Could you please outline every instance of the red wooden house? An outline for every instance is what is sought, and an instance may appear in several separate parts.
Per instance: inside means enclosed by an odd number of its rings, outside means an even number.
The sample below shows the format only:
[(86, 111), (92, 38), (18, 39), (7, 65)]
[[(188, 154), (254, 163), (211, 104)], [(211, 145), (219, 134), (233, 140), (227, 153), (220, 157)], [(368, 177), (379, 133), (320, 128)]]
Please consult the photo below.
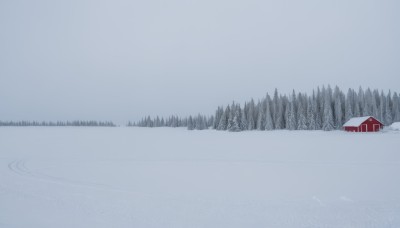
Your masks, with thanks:
[(382, 129), (383, 125), (380, 121), (375, 118), (371, 116), (367, 116), (363, 117), (359, 117), (353, 118), (346, 122), (343, 126), (343, 127), (345, 131), (356, 132), (376, 132)]

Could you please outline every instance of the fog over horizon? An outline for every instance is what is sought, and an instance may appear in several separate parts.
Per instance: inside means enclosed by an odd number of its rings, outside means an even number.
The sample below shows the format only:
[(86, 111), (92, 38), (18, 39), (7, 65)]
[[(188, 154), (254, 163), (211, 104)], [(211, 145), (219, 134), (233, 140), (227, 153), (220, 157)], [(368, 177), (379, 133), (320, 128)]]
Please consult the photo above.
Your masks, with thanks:
[(192, 1), (172, 0), (167, 2), (159, 0), (139, 1), (118, 0), (114, 1), (47, 1), (7, 0), (0, 2), (0, 120), (45, 120), (49, 121), (82, 119), (111, 120), (122, 124), (129, 120), (136, 121), (147, 115), (169, 116), (174, 114), (183, 116), (200, 113), (213, 115), (217, 106), (230, 104), (234, 100), (239, 102), (262, 98), (268, 91), (271, 95), (276, 87), (281, 93), (289, 94), (292, 90), (310, 93), (319, 86), (338, 85), (344, 92), (349, 88), (358, 89), (358, 87), (400, 92), (400, 26), (399, 1), (297, 1), (293, 0), (277, 1), (250, 0), (246, 1)]

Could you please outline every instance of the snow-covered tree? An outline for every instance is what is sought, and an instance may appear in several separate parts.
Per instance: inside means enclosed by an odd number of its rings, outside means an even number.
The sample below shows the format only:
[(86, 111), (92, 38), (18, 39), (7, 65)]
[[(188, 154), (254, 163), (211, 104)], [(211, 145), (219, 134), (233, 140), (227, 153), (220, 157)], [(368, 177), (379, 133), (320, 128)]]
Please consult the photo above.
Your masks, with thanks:
[(334, 126), (332, 110), (330, 98), (328, 94), (326, 94), (325, 99), (323, 117), (322, 130), (327, 131), (329, 131), (334, 130)]
[(297, 126), (297, 120), (296, 103), (296, 96), (294, 91), (293, 90), (292, 97), (292, 98), (289, 104), (289, 107), (290, 111), (288, 112), (287, 119), (288, 117), (287, 122), (288, 122), (287, 126), (289, 130), (296, 130)]
[(336, 129), (340, 129), (341, 128), (343, 124), (342, 105), (341, 100), (339, 96), (335, 97), (334, 109), (335, 111), (335, 123)]
[(247, 129), (250, 130), (254, 130), (256, 125), (255, 118), (255, 104), (253, 99), (249, 102), (248, 107), (247, 124)]
[(391, 102), (390, 90), (388, 95), (387, 95), (385, 107), (384, 120), (385, 125), (389, 125), (392, 124), (393, 121), (391, 109), (390, 106), (391, 108), (390, 100)]
[(224, 112), (223, 107), (218, 107), (214, 118), (213, 125), (213, 129), (217, 129), (222, 116)]
[(346, 122), (352, 118), (353, 118), (353, 110), (352, 106), (353, 102), (353, 97), (351, 89), (349, 89), (347, 95), (345, 103), (345, 120)]
[(278, 100), (277, 98), (277, 108), (275, 110), (276, 114), (275, 121), (274, 127), (275, 125), (275, 129), (284, 129), (284, 109), (283, 100), (285, 100), (281, 97), (280, 96)]
[(297, 122), (297, 129), (300, 130), (307, 130), (308, 127), (307, 126), (306, 112), (301, 101), (300, 101), (298, 105), (297, 117), (298, 121)]
[(265, 111), (266, 113), (265, 101), (263, 101), (259, 103), (258, 108), (257, 122), (256, 129), (259, 130), (265, 130), (265, 122), (266, 116)]
[(246, 130), (248, 129), (248, 125), (245, 112), (245, 110), (244, 108), (241, 112), (241, 130)]
[(220, 121), (218, 125), (217, 130), (226, 130), (228, 125), (228, 120), (231, 110), (230, 112), (230, 108), (229, 105), (228, 105), (222, 115)]
[(274, 128), (276, 126), (277, 118), (278, 118), (279, 108), (279, 96), (277, 88), (275, 88), (273, 97), (272, 102), (272, 107), (271, 111)]
[(194, 125), (192, 116), (189, 116), (187, 125), (187, 129), (190, 130), (194, 130), (195, 126)]
[(393, 96), (393, 103), (392, 110), (393, 122), (400, 122), (400, 100), (398, 94), (395, 92)]
[(315, 104), (312, 99), (313, 98), (309, 98), (308, 100), (307, 111), (307, 121), (308, 129), (310, 130), (314, 130), (318, 129), (316, 124), (315, 111)]
[(264, 129), (267, 130), (273, 130), (274, 128), (272, 116), (271, 103), (269, 96), (270, 95), (267, 95), (266, 102), (266, 116), (265, 125)]
[[(305, 130), (303, 129), (315, 130), (319, 129), (326, 130), (340, 129), (344, 123), (353, 117), (357, 117), (365, 115), (370, 115), (374, 116), (386, 125), (388, 125), (395, 121), (400, 121), (400, 99), (398, 93), (393, 93), (393, 97), (390, 91), (386, 94), (382, 91), (368, 89), (364, 91), (361, 87), (357, 91), (352, 89), (348, 90), (346, 95), (336, 86), (333, 91), (329, 85), (326, 87), (318, 88), (309, 96), (300, 93), (296, 96), (294, 90), (290, 96), (277, 94), (279, 93), (275, 88), (273, 99), (268, 95), (256, 104), (253, 99), (244, 105), (243, 109), (235, 102), (225, 108), (218, 107), (214, 115), (207, 117), (203, 115), (191, 116), (187, 118), (182, 118), (175, 115), (169, 117), (165, 119), (158, 116), (154, 118), (147, 116), (138, 122), (129, 122), (127, 126), (154, 127), (159, 127), (163, 126), (174, 127), (186, 127), (189, 129), (206, 129), (210, 127), (219, 130), (239, 131), (256, 129), (260, 130), (287, 129), (295, 130), (298, 129)], [(101, 126), (114, 125), (110, 122), (80, 121), (63, 122), (59, 121), (55, 123), (30, 121), (8, 122), (0, 122), (0, 126), (6, 126), (10, 125), (21, 126)]]
[(241, 115), (242, 112), (240, 106), (238, 105), (232, 104), (231, 109), (231, 111), (228, 119), (228, 123), (227, 130), (235, 132), (243, 130)]

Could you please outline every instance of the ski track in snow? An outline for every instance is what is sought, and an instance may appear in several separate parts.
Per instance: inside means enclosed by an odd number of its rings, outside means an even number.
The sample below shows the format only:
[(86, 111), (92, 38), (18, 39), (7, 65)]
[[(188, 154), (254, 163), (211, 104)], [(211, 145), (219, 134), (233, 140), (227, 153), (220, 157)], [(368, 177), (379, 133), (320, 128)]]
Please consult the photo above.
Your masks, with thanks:
[(9, 163), (8, 164), (8, 169), (13, 173), (25, 178), (28, 178), (37, 181), (47, 182), (51, 184), (56, 184), (84, 188), (92, 189), (98, 191), (118, 193), (139, 196), (143, 198), (156, 199), (164, 199), (180, 201), (181, 199), (175, 197), (167, 194), (159, 194), (143, 192), (138, 192), (131, 189), (117, 188), (119, 187), (109, 185), (91, 182), (85, 181), (72, 180), (70, 179), (59, 177), (54, 176), (32, 171), (28, 169), (26, 164), (28, 160), (26, 159), (16, 159)]
[[(284, 217), (281, 222), (273, 222), (278, 227), (336, 227), (334, 226), (326, 226), (320, 223), (320, 217), (316, 217), (311, 214), (318, 214), (320, 210), (326, 210), (333, 205), (325, 204), (318, 196), (312, 196), (310, 202), (303, 201), (287, 201), (286, 204), (290, 206), (284, 215), (278, 215)], [(13, 173), (19, 176), (37, 181), (43, 181), (48, 183), (74, 186), (104, 191), (109, 191), (138, 194), (137, 192), (118, 189), (108, 185), (90, 182), (78, 181), (49, 175), (41, 173), (35, 172), (27, 168), (28, 159), (17, 159), (8, 163), (7, 168)], [(104, 215), (122, 217), (126, 219), (132, 220), (133, 216), (128, 213), (120, 211), (107, 211), (107, 209), (95, 208), (91, 207), (88, 202), (82, 201), (67, 202), (65, 199), (34, 195), (23, 191), (8, 190), (0, 186), (0, 194), (18, 194), (24, 199), (33, 197), (38, 198), (42, 198), (48, 201), (52, 201), (57, 205), (63, 207), (72, 207), (84, 214), (89, 215), (97, 214), (99, 216)], [(366, 227), (393, 227), (389, 220), (385, 226), (377, 226), (376, 223), (380, 223), (379, 219), (374, 219), (374, 217), (379, 216), (379, 208), (368, 206), (363, 206), (358, 208), (365, 212), (371, 221)], [(207, 204), (214, 203), (219, 203), (201, 199), (187, 199), (180, 202), (183, 203), (194, 202)], [(367, 164), (382, 165), (387, 164), (391, 165), (396, 164), (391, 162), (385, 163), (346, 163), (346, 165), (363, 165)], [(348, 203), (353, 203), (354, 201), (345, 196), (339, 196), (340, 201)], [(314, 162), (307, 162), (301, 161), (299, 162), (288, 162), (294, 164), (305, 164), (314, 165)], [(287, 162), (261, 162), (259, 163), (280, 164), (287, 164)], [(334, 216), (342, 217), (343, 215), (338, 211), (333, 210), (329, 213), (338, 213)], [(251, 204), (237, 204), (236, 206), (252, 207)], [(176, 200), (175, 198), (164, 196), (160, 198), (171, 200)], [(341, 163), (326, 163), (332, 165), (344, 165)], [(14, 227), (4, 223), (0, 224), (5, 227)], [(303, 210), (304, 214), (299, 216), (298, 212)], [(355, 222), (352, 227), (359, 227)], [(228, 162), (226, 161), (210, 161), (213, 162)], [(145, 162), (143, 161), (133, 161), (136, 162)], [(188, 161), (178, 161), (181, 162), (190, 162)], [(162, 161), (166, 163), (171, 161)], [(153, 161), (144, 161), (147, 162), (155, 162)], [(209, 161), (200, 161), (203, 162), (211, 162)], [(315, 202), (314, 206), (311, 201)], [(258, 207), (256, 203), (254, 206)], [(344, 209), (349, 210), (346, 207)]]
[(27, 160), (21, 159), (19, 160), (15, 160), (9, 163), (8, 166), (9, 170), (21, 176), (22, 176), (38, 180), (61, 184), (73, 185), (87, 187), (99, 189), (106, 189), (110, 188), (110, 186), (103, 184), (79, 181), (71, 180), (64, 178), (56, 177), (49, 175), (44, 174), (35, 172), (33, 172), (26, 167), (26, 164)]
[[(182, 197), (177, 198), (176, 196), (170, 195), (165, 193), (161, 194), (135, 191), (131, 189), (119, 188), (114, 186), (84, 181), (73, 180), (65, 178), (59, 177), (54, 176), (32, 171), (27, 168), (28, 159), (16, 159), (11, 162), (9, 162), (7, 166), (10, 171), (11, 172), (19, 176), (37, 181), (46, 182), (52, 184), (64, 185), (69, 186), (84, 188), (92, 189), (98, 191), (110, 192), (126, 194), (139, 196), (145, 198), (156, 200), (161, 200), (193, 202), (198, 202), (198, 199), (187, 198), (183, 199)], [(201, 199), (200, 201), (206, 202), (211, 200)], [(172, 161), (170, 161), (164, 161), (168, 163)], [(1, 185), (0, 187), (0, 195), (1, 193)], [(40, 169), (40, 166), (35, 168)], [(35, 195), (35, 197), (41, 197), (36, 195)], [(141, 163), (143, 161), (137, 161)], [(188, 160), (183, 162), (189, 162)]]
[[(133, 144), (128, 143), (123, 147), (133, 148), (122, 156), (118, 154), (122, 147), (113, 145), (109, 152), (101, 147), (91, 148), (86, 152), (87, 146), (79, 142), (59, 154), (68, 154), (70, 160), (57, 157), (54, 153), (43, 152), (39, 150), (44, 145), (36, 145), (34, 139), (30, 143), (35, 149), (30, 152), (11, 151), (7, 152), (0, 147), (2, 152), (0, 174), (0, 227), (177, 227), (222, 227), (331, 228), (396, 228), (400, 227), (400, 206), (399, 195), (385, 195), (384, 190), (391, 188), (398, 189), (397, 179), (388, 179), (384, 176), (400, 169), (400, 162), (396, 154), (386, 152), (397, 150), (393, 147), (387, 147), (382, 156), (370, 156), (378, 148), (383, 148), (379, 141), (368, 142), (362, 151), (366, 156), (355, 157), (352, 153), (346, 152), (338, 160), (337, 149), (324, 151), (333, 160), (307, 155), (308, 151), (298, 151), (309, 157), (298, 156), (294, 153), (287, 157), (273, 156), (245, 151), (246, 140), (236, 144), (228, 149), (221, 147), (214, 149), (215, 142), (213, 138), (218, 136), (206, 137), (198, 149), (190, 146), (198, 141), (189, 138), (188, 145), (162, 143), (146, 144), (147, 138), (141, 135), (143, 131), (138, 129), (138, 134), (134, 137), (144, 137)], [(350, 188), (346, 186), (353, 179), (361, 184), (374, 190), (365, 189), (374, 199), (362, 199)], [(97, 136), (82, 134), (85, 130), (73, 131), (71, 138), (76, 134), (87, 138), (92, 143), (99, 142)], [(175, 130), (163, 130), (153, 132), (160, 138)], [(278, 197), (271, 197), (258, 191), (255, 187), (261, 187)], [(282, 150), (298, 149), (299, 140), (289, 139), (294, 145)], [(364, 179), (362, 173), (369, 170), (371, 185)], [(224, 137), (235, 139), (239, 134), (220, 134)], [(35, 136), (22, 130), (22, 134), (27, 138)], [(283, 184), (298, 183), (289, 189)], [(373, 187), (377, 183), (383, 183), (381, 189)], [(183, 132), (177, 137), (187, 137), (188, 132)], [(106, 178), (100, 176), (108, 171), (111, 175)], [(203, 132), (195, 132), (199, 138), (204, 137)], [(353, 135), (362, 139), (371, 135)], [(78, 150), (77, 157), (71, 156), (74, 150)], [(329, 134), (321, 140), (331, 140)], [(113, 142), (125, 143), (114, 138)], [(120, 177), (127, 178), (128, 185)], [(102, 167), (107, 170), (98, 174)], [(345, 147), (346, 141), (339, 137)], [(306, 178), (302, 182), (295, 178)], [(119, 136), (126, 137), (127, 131)], [(331, 183), (325, 178), (333, 178)], [(263, 141), (257, 148), (264, 146)], [(262, 174), (258, 172), (276, 172)], [(52, 137), (51, 133), (44, 138)], [(283, 189), (276, 188), (281, 184)], [(351, 187), (358, 189), (357, 184)], [(133, 136), (125, 140), (133, 140)], [(320, 186), (328, 183), (328, 187)], [(252, 196), (253, 192), (260, 195)], [(94, 153), (94, 148), (100, 151)], [(311, 148), (311, 155), (315, 148)]]

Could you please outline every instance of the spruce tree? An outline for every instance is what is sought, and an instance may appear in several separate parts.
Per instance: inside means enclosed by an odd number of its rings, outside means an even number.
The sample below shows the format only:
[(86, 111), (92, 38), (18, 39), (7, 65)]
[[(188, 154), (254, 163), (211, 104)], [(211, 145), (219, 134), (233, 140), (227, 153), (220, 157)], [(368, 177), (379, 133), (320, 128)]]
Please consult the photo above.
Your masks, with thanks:
[(279, 96), (277, 88), (275, 88), (274, 94), (272, 102), (272, 119), (275, 127), (276, 129), (276, 123), (278, 118), (279, 108)]
[(400, 122), (400, 100), (398, 94), (395, 92), (393, 96), (393, 103), (392, 110), (393, 122)]
[(194, 125), (192, 116), (189, 116), (187, 125), (187, 129), (190, 130), (194, 130)]
[(310, 130), (315, 130), (317, 129), (316, 122), (315, 114), (315, 110), (314, 106), (315, 104), (310, 97), (308, 100), (307, 112), (308, 128)]
[(284, 129), (284, 125), (283, 121), (284, 119), (284, 115), (283, 98), (281, 97), (277, 99), (277, 107), (275, 111), (276, 111), (275, 124), (275, 129)]
[(243, 130), (243, 126), (240, 124), (242, 123), (241, 116), (241, 109), (239, 105), (232, 105), (232, 107), (236, 107), (235, 108), (231, 110), (232, 116), (229, 118), (228, 123), (228, 130), (232, 132), (237, 132)]
[(198, 130), (202, 130), (206, 129), (206, 122), (204, 118), (205, 117), (202, 117), (199, 113), (196, 119), (196, 124), (195, 129)]
[(213, 129), (217, 129), (222, 116), (224, 111), (223, 112), (223, 107), (218, 107), (217, 109), (213, 123)]
[(288, 129), (291, 130), (296, 130), (297, 126), (297, 120), (296, 103), (296, 96), (294, 91), (293, 90), (292, 96), (292, 100), (290, 101), (290, 105), (289, 107), (290, 111), (288, 113)]
[(228, 120), (230, 112), (230, 108), (229, 105), (228, 105), (222, 115), (220, 121), (218, 125), (217, 130), (226, 130), (227, 128)]
[(255, 118), (254, 119), (255, 115), (255, 106), (253, 98), (248, 105), (248, 109), (247, 122), (247, 129), (250, 130), (254, 130), (256, 125)]
[(265, 121), (266, 117), (265, 110), (265, 101), (263, 101), (259, 103), (258, 107), (259, 107), (258, 109), (259, 113), (258, 111), (258, 116), (256, 128), (258, 130), (265, 130)]
[(269, 97), (267, 94), (266, 107), (266, 116), (265, 125), (264, 129), (267, 130), (272, 130), (274, 129), (272, 116), (271, 107), (269, 99)]
[(392, 124), (393, 120), (391, 109), (390, 110), (391, 105), (390, 103), (391, 99), (390, 90), (389, 92), (386, 99), (385, 110), (384, 121), (385, 125), (389, 126), (390, 125)]
[(300, 100), (303, 98), (299, 97), (298, 102), (297, 119), (297, 129), (300, 130), (307, 130), (307, 125), (306, 114), (305, 110), (303, 106), (303, 102)]
[(333, 117), (331, 103), (328, 93), (325, 97), (324, 109), (323, 116), (322, 130), (327, 131), (335, 130), (334, 129)]
[(345, 104), (345, 120), (346, 122), (352, 118), (353, 118), (352, 104), (350, 95), (348, 94), (350, 93), (348, 93)]
[(248, 128), (248, 124), (245, 113), (245, 109), (243, 109), (241, 113), (241, 130), (247, 130)]
[(339, 96), (338, 95), (335, 99), (335, 103), (334, 107), (335, 113), (335, 123), (336, 129), (340, 129), (341, 128), (343, 124), (342, 119), (343, 118), (342, 111), (342, 105), (341, 100)]

